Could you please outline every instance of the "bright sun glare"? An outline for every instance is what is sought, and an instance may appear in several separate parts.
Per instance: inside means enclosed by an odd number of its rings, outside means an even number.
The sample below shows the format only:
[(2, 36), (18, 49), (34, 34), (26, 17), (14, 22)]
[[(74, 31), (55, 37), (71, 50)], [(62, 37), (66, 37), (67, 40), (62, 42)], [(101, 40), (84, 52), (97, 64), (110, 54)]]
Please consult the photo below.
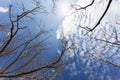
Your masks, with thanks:
[(68, 3), (61, 3), (63, 4), (59, 4), (61, 5), (59, 6), (57, 12), (58, 10), (58, 14), (64, 16), (68, 14), (70, 7)]
[(67, 15), (67, 14), (69, 10), (69, 6), (67, 4), (63, 4), (60, 10), (61, 12), (61, 14), (66, 15)]

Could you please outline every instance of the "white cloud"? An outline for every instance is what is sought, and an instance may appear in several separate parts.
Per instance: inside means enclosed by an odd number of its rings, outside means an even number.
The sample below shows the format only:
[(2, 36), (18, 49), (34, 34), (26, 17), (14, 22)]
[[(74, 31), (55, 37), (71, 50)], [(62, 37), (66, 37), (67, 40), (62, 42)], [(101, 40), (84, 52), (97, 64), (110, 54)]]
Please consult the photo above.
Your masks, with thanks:
[(8, 12), (8, 8), (0, 7), (0, 12), (4, 13)]
[[(118, 26), (116, 23), (116, 22), (120, 22), (120, 12), (118, 9), (120, 2), (119, 0), (113, 1), (111, 6), (107, 13), (107, 14), (102, 21), (97, 29), (94, 30), (94, 35), (93, 33), (89, 33), (87, 36), (83, 35), (85, 32), (85, 30), (79, 27), (79, 25), (83, 27), (86, 26), (84, 27), (89, 26), (87, 27), (92, 28), (96, 23), (101, 15), (104, 11), (105, 7), (107, 3), (106, 1), (102, 0), (96, 0), (96, 1), (92, 7), (88, 7), (86, 10), (82, 10), (70, 15), (65, 17), (60, 27), (57, 32), (57, 39), (62, 39), (64, 35), (65, 40), (66, 39), (71, 40), (72, 43), (75, 43), (76, 47), (77, 47), (75, 51), (74, 49), (74, 54), (72, 51), (67, 54), (65, 58), (66, 59), (68, 59), (67, 57), (69, 57), (69, 59), (73, 57), (76, 55), (77, 55), (77, 58), (75, 57), (77, 62), (74, 63), (76, 66), (72, 68), (77, 68), (75, 67), (81, 65), (84, 67), (78, 69), (82, 69), (86, 71), (83, 72), (88, 72), (87, 69), (89, 68), (96, 68), (96, 72), (93, 73), (96, 73), (98, 68), (96, 67), (101, 67), (99, 66), (103, 63), (97, 61), (95, 58), (99, 59), (100, 58), (111, 58), (111, 61), (113, 61), (118, 64), (120, 63), (119, 59), (120, 57), (119, 53), (117, 56), (116, 54), (120, 52), (120, 51), (119, 47), (113, 46), (111, 46), (99, 41), (92, 40), (92, 37), (96, 37), (99, 39), (104, 39), (104, 37), (103, 35), (105, 34), (105, 39), (107, 39), (112, 42), (116, 42), (115, 34), (116, 33), (112, 31), (116, 31), (118, 33), (116, 34), (120, 34), (119, 24)], [(85, 0), (78, 0), (78, 2), (76, 4), (84, 6), (85, 5), (91, 1)], [(108, 71), (109, 69), (105, 64), (103, 68), (104, 69), (104, 73)], [(71, 71), (76, 69), (69, 70), (74, 73), (75, 72)], [(110, 79), (109, 76), (107, 79), (111, 80)], [(101, 32), (102, 30), (106, 32)], [(89, 1), (87, 2), (85, 3), (85, 1)], [(118, 36), (120, 37), (120, 35), (117, 35)], [(119, 41), (120, 39), (120, 38), (118, 38)], [(102, 77), (100, 78), (103, 80)], [(71, 69), (71, 67), (69, 67), (70, 69)], [(103, 2), (99, 2), (102, 1), (103, 1)], [(82, 4), (83, 2), (84, 4)], [(114, 55), (116, 56), (113, 56)], [(81, 64), (78, 64), (79, 63)], [(92, 64), (92, 67), (91, 66)]]

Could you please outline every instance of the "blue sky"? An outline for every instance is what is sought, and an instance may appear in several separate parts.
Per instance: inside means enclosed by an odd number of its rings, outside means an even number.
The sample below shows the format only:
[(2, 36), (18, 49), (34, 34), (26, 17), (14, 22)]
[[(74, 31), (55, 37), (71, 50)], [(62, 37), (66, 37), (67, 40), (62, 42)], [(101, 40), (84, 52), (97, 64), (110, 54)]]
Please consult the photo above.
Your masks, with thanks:
[[(77, 48), (75, 52), (75, 53), (71, 51), (65, 56), (67, 60), (68, 59), (75, 59), (73, 63), (66, 66), (66, 69), (62, 71), (60, 75), (62, 76), (64, 80), (89, 80), (87, 79), (92, 78), (95, 80), (99, 79), (97, 80), (112, 80), (112, 76), (115, 77), (115, 80), (120, 80), (120, 69), (109, 65), (104, 63), (105, 62), (96, 61), (92, 58), (94, 57), (98, 57), (97, 58), (101, 57), (101, 53), (102, 52), (107, 53), (102, 57), (106, 57), (108, 58), (114, 54), (119, 53), (120, 53), (120, 51), (119, 47), (113, 46), (112, 47), (108, 45), (106, 46), (105, 43), (100, 43), (102, 42), (96, 41), (94, 44), (91, 40), (90, 42), (91, 37), (98, 35), (97, 38), (101, 38), (102, 36), (100, 30), (101, 29), (102, 29), (104, 25), (106, 29), (106, 33), (112, 34), (113, 28), (109, 26), (115, 26), (118, 32), (119, 35), (120, 31), (118, 27), (120, 26), (115, 23), (119, 21), (120, 21), (119, 17), (120, 15), (119, 7), (120, 1), (118, 0), (113, 1), (113, 3), (103, 21), (98, 29), (94, 31), (94, 34), (92, 33), (89, 34), (90, 37), (88, 38), (89, 37), (82, 35), (87, 31), (79, 29), (79, 25), (85, 26), (89, 26), (90, 28), (95, 24), (97, 20), (104, 10), (107, 2), (103, 0), (99, 0), (94, 3), (96, 4), (87, 9), (82, 11), (78, 11), (78, 13), (71, 14), (74, 12), (74, 9), (70, 7), (72, 3), (73, 4), (78, 4), (82, 6), (86, 5), (86, 4), (90, 3), (91, 0), (90, 1), (86, 0), (60, 0), (56, 2), (56, 7), (57, 8), (53, 9), (53, 4), (51, 0), (41, 0), (42, 4), (46, 10), (46, 13), (41, 13), (34, 16), (36, 19), (35, 18), (36, 23), (39, 23), (41, 21), (42, 25), (43, 25), (46, 27), (44, 28), (52, 31), (48, 34), (52, 36), (50, 38), (48, 41), (50, 48), (46, 52), (50, 54), (48, 56), (52, 55), (56, 55), (57, 50), (60, 48), (60, 44), (59, 42), (62, 37), (61, 32), (63, 31), (65, 38), (69, 40), (70, 39), (74, 41), (75, 41)], [(8, 8), (9, 4), (13, 4), (15, 6), (13, 12), (14, 14), (18, 14), (22, 10), (20, 9), (22, 1), (28, 9), (33, 7), (33, 1), (31, 0), (0, 0), (0, 24), (3, 23), (9, 22), (8, 17)], [(109, 60), (112, 60), (113, 58), (113, 62), (120, 64), (120, 55), (118, 54), (118, 55)], [(110, 36), (106, 36), (109, 38), (110, 37), (110, 40), (114, 42), (114, 38), (111, 38)], [(103, 52), (103, 47), (107, 47), (105, 49)], [(86, 17), (81, 14), (84, 14), (88, 17)], [(95, 53), (93, 53), (93, 48), (95, 51)], [(30, 21), (26, 22), (24, 23), (26, 24)], [(34, 31), (37, 31), (37, 29), (34, 29)], [(85, 54), (88, 52), (90, 52), (89, 54)], [(87, 58), (89, 55), (90, 59)], [(57, 80), (59, 76), (55, 79)], [(28, 24), (31, 25), (32, 25), (32, 23)], [(86, 53), (83, 52), (85, 51)], [(90, 56), (93, 55), (95, 56)]]

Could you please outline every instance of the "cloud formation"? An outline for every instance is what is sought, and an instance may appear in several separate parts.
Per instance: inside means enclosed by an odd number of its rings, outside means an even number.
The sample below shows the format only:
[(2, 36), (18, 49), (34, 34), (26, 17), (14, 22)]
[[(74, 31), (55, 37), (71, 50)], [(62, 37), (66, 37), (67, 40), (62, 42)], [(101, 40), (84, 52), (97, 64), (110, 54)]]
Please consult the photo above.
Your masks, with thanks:
[[(103, 0), (95, 0), (95, 2), (93, 6), (86, 8), (88, 9), (82, 10), (74, 11), (74, 7), (72, 11), (70, 12), (74, 13), (70, 15), (65, 17), (60, 27), (57, 31), (57, 39), (65, 39), (70, 41), (71, 43), (69, 44), (74, 44), (76, 49), (72, 51), (74, 51), (73, 53), (71, 50), (67, 52), (66, 53), (65, 59), (68, 59), (75, 58), (76, 61), (71, 65), (68, 66), (68, 67), (73, 74), (76, 74), (76, 70), (78, 75), (83, 75), (88, 75), (90, 71), (87, 69), (91, 69), (91, 72), (93, 69), (93, 73), (92, 74), (101, 76), (105, 76), (104, 73), (108, 73), (110, 69), (109, 65), (106, 64), (106, 65), (99, 61), (96, 60), (103, 59), (108, 59), (114, 63), (120, 64), (119, 57), (120, 59), (120, 55), (117, 53), (120, 53), (120, 48), (114, 45), (107, 44), (101, 41), (97, 40), (95, 40), (96, 38), (99, 39), (114, 42), (112, 43), (117, 43), (115, 42), (120, 41), (120, 32), (119, 25), (120, 24), (115, 24), (120, 21), (120, 11), (118, 10), (120, 6), (120, 2), (119, 0), (113, 1), (111, 6), (109, 10), (100, 24), (94, 31), (86, 35), (87, 30), (84, 29), (88, 29), (85, 27), (93, 28), (93, 27), (96, 23), (101, 15), (104, 11), (107, 3), (107, 1)], [(82, 1), (84, 0), (77, 0), (79, 1), (75, 4), (82, 6), (80, 5), (86, 5), (90, 2), (88, 0)], [(101, 72), (102, 73), (98, 74), (100, 72), (97, 72), (101, 70)], [(75, 6), (75, 8), (79, 7), (80, 6)], [(98, 77), (94, 79), (97, 80), (98, 78)], [(105, 79), (101, 79), (99, 80), (103, 80)], [(102, 68), (101, 66), (102, 64)], [(118, 73), (117, 71), (116, 73)], [(82, 77), (84, 76), (80, 76)], [(87, 1), (89, 2), (86, 2)], [(85, 4), (82, 4), (83, 3)], [(71, 56), (72, 55), (74, 56)]]
[(8, 12), (8, 8), (0, 7), (0, 12), (4, 13)]

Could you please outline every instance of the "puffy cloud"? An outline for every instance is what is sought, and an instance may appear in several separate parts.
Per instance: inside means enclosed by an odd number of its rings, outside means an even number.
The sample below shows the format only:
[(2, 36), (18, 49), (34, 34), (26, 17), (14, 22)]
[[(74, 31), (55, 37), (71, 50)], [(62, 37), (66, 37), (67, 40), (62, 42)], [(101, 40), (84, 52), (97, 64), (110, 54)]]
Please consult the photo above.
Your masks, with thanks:
[[(104, 18), (101, 22), (99, 26), (93, 32), (88, 34), (89, 35), (85, 35), (87, 30), (84, 29), (79, 27), (80, 26), (85, 28), (86, 26), (92, 29), (100, 17), (103, 13), (105, 9), (107, 2), (108, 1), (100, 0), (95, 0), (95, 4), (85, 10), (81, 10), (77, 11), (70, 15), (65, 17), (60, 27), (57, 32), (57, 39), (62, 39), (63, 37), (63, 35), (66, 40), (71, 40), (71, 42), (75, 44), (76, 48), (76, 50), (67, 53), (67, 55), (66, 55), (65, 59), (70, 59), (71, 57), (75, 57), (76, 61), (74, 64), (75, 64), (75, 66), (71, 68), (72, 67), (69, 67), (71, 72), (73, 72), (72, 70), (76, 70), (74, 68), (78, 68), (78, 74), (82, 74), (82, 72), (79, 72), (80, 69), (80, 71), (84, 70), (83, 73), (87, 74), (89, 74), (90, 70), (89, 72), (88, 68), (94, 71), (93, 74), (96, 75), (102, 75), (100, 74), (98, 74), (97, 70), (102, 70), (101, 72), (103, 76), (104, 74), (102, 73), (106, 73), (109, 72), (109, 68), (110, 69), (108, 65), (106, 65), (99, 61), (99, 63), (96, 59), (102, 58), (103, 59), (108, 59), (114, 63), (120, 64), (119, 57), (120, 59), (120, 55), (116, 53), (118, 53), (120, 52), (120, 48), (116, 46), (108, 44), (106, 44), (103, 42), (98, 40), (94, 40), (94, 38), (96, 38), (104, 40), (104, 39), (112, 42), (116, 42), (117, 41), (115, 32), (117, 32), (118, 41), (120, 41), (120, 32), (119, 25), (115, 24), (120, 21), (120, 12), (118, 9), (120, 2), (119, 0), (113, 1), (111, 6)], [(88, 2), (84, 2), (89, 0), (82, 1), (84, 0), (77, 0), (79, 1), (75, 4), (81, 5), (85, 6)], [(93, 78), (93, 76), (90, 76), (90, 78)], [(85, 4), (83, 5), (82, 3), (84, 3)], [(68, 57), (70, 58), (66, 58), (67, 56)], [(96, 71), (93, 70), (96, 69)], [(103, 67), (100, 66), (102, 65)], [(74, 56), (71, 56), (72, 55)]]
[(0, 12), (4, 13), (8, 12), (8, 8), (0, 7)]

